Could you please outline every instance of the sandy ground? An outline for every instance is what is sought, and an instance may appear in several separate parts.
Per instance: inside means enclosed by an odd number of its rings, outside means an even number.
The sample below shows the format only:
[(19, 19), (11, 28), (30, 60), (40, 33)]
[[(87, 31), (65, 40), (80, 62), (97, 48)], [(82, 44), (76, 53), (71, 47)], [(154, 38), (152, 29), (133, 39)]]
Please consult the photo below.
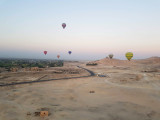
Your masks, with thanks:
[[(149, 64), (145, 65), (141, 62), (137, 62), (130, 63), (126, 65), (113, 62), (109, 66), (108, 64), (104, 64), (104, 60), (97, 62), (101, 63), (97, 66), (86, 66), (85, 63), (66, 63), (64, 67), (71, 69), (79, 69), (75, 67), (78, 65), (86, 68), (90, 70), (94, 71), (94, 73), (103, 75), (106, 77), (92, 76), (94, 77), (72, 79), (52, 81), (39, 83), (20, 85), (12, 86), (0, 87), (0, 120), (160, 120), (160, 67), (159, 61), (154, 64)], [(44, 117), (36, 116), (34, 112), (39, 112), (42, 111), (49, 111), (49, 117)], [(78, 75), (86, 75), (89, 73), (82, 71)], [(50, 78), (51, 77), (55, 76), (49, 73)], [(70, 75), (70, 73), (66, 73), (66, 76)], [(56, 69), (62, 69), (61, 67)]]
[(43, 80), (56, 79), (60, 79), (66, 77), (73, 77), (86, 76), (90, 74), (86, 71), (82, 69), (80, 69), (75, 65), (71, 65), (75, 63), (69, 63), (69, 65), (67, 64), (63, 67), (57, 67), (47, 68), (42, 71), (30, 71), (22, 72), (24, 71), (20, 72), (4, 72), (0, 73), (0, 86), (2, 85), (15, 83), (26, 82), (36, 81)]

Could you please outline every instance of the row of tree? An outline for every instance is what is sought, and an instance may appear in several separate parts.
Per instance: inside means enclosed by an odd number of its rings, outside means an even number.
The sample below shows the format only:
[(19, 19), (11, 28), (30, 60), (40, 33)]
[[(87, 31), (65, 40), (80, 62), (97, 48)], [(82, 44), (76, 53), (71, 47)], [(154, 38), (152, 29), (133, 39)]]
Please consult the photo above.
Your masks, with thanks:
[(19, 60), (5, 59), (0, 59), (0, 67), (3, 68), (9, 69), (14, 67), (21, 68), (36, 67), (40, 68), (51, 67), (59, 67), (63, 66), (63, 61), (59, 61), (51, 60), (53, 61), (47, 60)]

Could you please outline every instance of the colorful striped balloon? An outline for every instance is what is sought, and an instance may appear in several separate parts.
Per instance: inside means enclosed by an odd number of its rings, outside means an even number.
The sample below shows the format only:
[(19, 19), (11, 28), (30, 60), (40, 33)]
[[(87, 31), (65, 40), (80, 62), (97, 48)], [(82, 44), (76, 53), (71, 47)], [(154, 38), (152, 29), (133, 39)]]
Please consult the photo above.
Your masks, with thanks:
[(131, 52), (127, 52), (125, 55), (128, 60), (130, 61), (133, 56), (133, 53)]

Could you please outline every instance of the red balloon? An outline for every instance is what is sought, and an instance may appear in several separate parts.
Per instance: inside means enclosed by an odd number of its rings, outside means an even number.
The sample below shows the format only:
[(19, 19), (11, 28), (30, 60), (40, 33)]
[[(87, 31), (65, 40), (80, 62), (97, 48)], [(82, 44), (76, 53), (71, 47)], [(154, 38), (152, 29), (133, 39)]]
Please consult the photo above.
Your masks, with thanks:
[(66, 23), (62, 23), (63, 30), (66, 26)]
[(47, 53), (47, 51), (44, 51), (45, 56)]
[(58, 60), (60, 57), (60, 55), (57, 55)]

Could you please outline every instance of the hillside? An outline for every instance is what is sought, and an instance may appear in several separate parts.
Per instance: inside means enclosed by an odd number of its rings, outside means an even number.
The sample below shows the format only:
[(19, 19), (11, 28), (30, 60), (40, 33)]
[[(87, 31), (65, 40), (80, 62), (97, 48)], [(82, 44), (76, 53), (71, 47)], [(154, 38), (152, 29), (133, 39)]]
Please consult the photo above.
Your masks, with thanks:
[(160, 64), (160, 57), (149, 57), (151, 58), (144, 59), (134, 60), (134, 59), (130, 61), (126, 60), (122, 60), (116, 59), (105, 58), (100, 60), (94, 61), (94, 62), (98, 64), (102, 64), (110, 66), (124, 66), (129, 65), (144, 64), (148, 64), (146, 65), (153, 64)]

